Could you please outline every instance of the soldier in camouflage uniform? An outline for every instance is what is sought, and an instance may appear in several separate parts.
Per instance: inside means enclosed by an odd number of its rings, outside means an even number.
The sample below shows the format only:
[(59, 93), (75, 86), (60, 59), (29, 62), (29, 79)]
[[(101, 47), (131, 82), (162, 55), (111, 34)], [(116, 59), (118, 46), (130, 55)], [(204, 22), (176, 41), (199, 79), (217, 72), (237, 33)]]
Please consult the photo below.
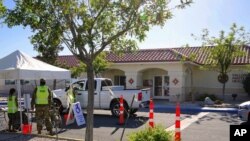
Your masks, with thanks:
[(49, 112), (51, 105), (51, 100), (52, 94), (49, 88), (45, 85), (46, 83), (47, 82), (43, 79), (40, 79), (40, 86), (37, 86), (34, 91), (32, 96), (31, 107), (33, 110), (34, 108), (34, 104), (36, 109), (35, 113), (37, 125), (37, 128), (38, 134), (41, 134), (41, 132), (43, 125), (43, 121), (45, 118), (45, 124), (46, 128), (50, 135), (53, 135), (52, 129), (52, 125), (50, 116), (50, 112)]

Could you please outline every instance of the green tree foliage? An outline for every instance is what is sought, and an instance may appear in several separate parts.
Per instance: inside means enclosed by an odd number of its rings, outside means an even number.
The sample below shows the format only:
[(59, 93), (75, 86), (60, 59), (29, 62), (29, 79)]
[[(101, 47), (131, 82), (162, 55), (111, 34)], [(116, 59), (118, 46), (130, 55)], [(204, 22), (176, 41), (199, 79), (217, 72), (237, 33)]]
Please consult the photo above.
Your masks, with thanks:
[[(95, 72), (96, 77), (98, 77), (98, 75), (107, 69), (110, 64), (106, 59), (106, 54), (105, 52), (101, 52), (95, 59), (93, 62), (94, 70), (94, 74)], [(78, 66), (71, 68), (70, 67), (71, 72), (71, 76), (75, 78), (76, 78), (82, 74), (84, 72), (86, 72), (87, 68), (86, 69), (86, 64), (85, 64), (81, 62), (80, 63)]]
[(3, 4), (3, 0), (0, 0), (0, 17), (1, 19), (4, 15), (6, 11), (6, 9), (4, 5)]
[(86, 72), (86, 64), (85, 64), (81, 62), (77, 65), (79, 66), (77, 66), (70, 68), (71, 73), (71, 77), (76, 78), (80, 76), (83, 72)]
[[(132, 50), (137, 49), (137, 41), (144, 41), (147, 32), (151, 27), (156, 25), (163, 26), (166, 20), (172, 18), (171, 10), (174, 7), (169, 7), (170, 1), (166, 0), (13, 0), (17, 4), (13, 9), (9, 9), (5, 21), (9, 27), (18, 25), (29, 26), (34, 32), (32, 39), (33, 43), (42, 42), (38, 44), (38, 49), (42, 43), (42, 48), (48, 47), (57, 48), (62, 45), (67, 48), (82, 62), (87, 66), (88, 89), (89, 97), (88, 95), (87, 118), (86, 132), (85, 141), (93, 141), (93, 118), (94, 88), (94, 72), (93, 61), (99, 54), (105, 50), (110, 50), (114, 52), (120, 52), (126, 50)], [(191, 0), (180, 0), (180, 4), (175, 7), (183, 8), (191, 3)], [(52, 49), (53, 51), (57, 51), (57, 49)], [(42, 49), (40, 50), (44, 51), (47, 49)]]
[(225, 85), (228, 80), (228, 72), (230, 71), (230, 67), (232, 64), (233, 60), (237, 57), (243, 57), (245, 54), (244, 50), (244, 46), (249, 44), (250, 40), (249, 33), (245, 32), (244, 28), (243, 27), (239, 27), (238, 28), (236, 24), (233, 24), (230, 29), (230, 30), (226, 35), (225, 31), (221, 31), (218, 37), (211, 36), (210, 38), (208, 29), (203, 30), (203, 32), (200, 39), (203, 41), (203, 45), (204, 49), (203, 51), (207, 52), (209, 54), (204, 66), (202, 66), (206, 69), (217, 71), (219, 73), (218, 77), (218, 81), (223, 84), (222, 92), (223, 96), (223, 100), (224, 99), (225, 91)]
[(94, 72), (96, 76), (97, 78), (99, 74), (103, 72), (108, 68), (110, 64), (106, 59), (106, 54), (105, 52), (101, 52), (95, 59), (93, 63), (94, 67)]

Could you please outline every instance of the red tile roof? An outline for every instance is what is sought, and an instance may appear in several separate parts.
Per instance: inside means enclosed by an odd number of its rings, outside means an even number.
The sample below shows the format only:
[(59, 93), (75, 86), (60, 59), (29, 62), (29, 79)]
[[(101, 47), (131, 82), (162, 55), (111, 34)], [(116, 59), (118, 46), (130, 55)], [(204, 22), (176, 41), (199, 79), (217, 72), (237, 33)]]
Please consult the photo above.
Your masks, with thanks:
[[(154, 49), (142, 49), (135, 52), (124, 53), (123, 55), (119, 56), (113, 53), (108, 53), (106, 59), (111, 62), (116, 63), (126, 63), (131, 62), (129, 63), (138, 62), (176, 62), (180, 61), (185, 57), (186, 59), (198, 64), (204, 64), (207, 59), (208, 55), (208, 53), (201, 47), (183, 47), (181, 48), (174, 48)], [(65, 55), (63, 56), (58, 56), (58, 60), (59, 62), (63, 62), (70, 67), (76, 66), (79, 64), (79, 60), (75, 57), (72, 55)], [(242, 49), (246, 52), (246, 56), (242, 57), (235, 58), (233, 62), (234, 65), (237, 65), (250, 64), (250, 58), (249, 60), (250, 54), (250, 47), (245, 47)], [(190, 56), (195, 56), (194, 59), (189, 59), (192, 57)]]
[(109, 53), (107, 56), (107, 60), (111, 62), (118, 63), (136, 62), (166, 62), (179, 61), (180, 59), (180, 55), (177, 54), (170, 49), (142, 49), (135, 52), (131, 52), (123, 54), (124, 55), (119, 56), (113, 53)]
[[(195, 59), (192, 59), (192, 61), (198, 64), (205, 64), (209, 55), (209, 54), (206, 50), (206, 48), (202, 47), (185, 47), (183, 48), (172, 48), (172, 50), (176, 51), (176, 52), (185, 57), (190, 58), (192, 55), (195, 56)], [(250, 64), (250, 46), (246, 46), (241, 48), (242, 51), (246, 52), (246, 55), (242, 57), (238, 57), (233, 60), (232, 64), (235, 65), (241, 65)], [(211, 48), (212, 47), (207, 47), (207, 49)]]
[(79, 61), (75, 56), (71, 55), (61, 55), (63, 56), (58, 56), (57, 61), (62, 64), (64, 64), (69, 67), (73, 67), (78, 65), (79, 63)]

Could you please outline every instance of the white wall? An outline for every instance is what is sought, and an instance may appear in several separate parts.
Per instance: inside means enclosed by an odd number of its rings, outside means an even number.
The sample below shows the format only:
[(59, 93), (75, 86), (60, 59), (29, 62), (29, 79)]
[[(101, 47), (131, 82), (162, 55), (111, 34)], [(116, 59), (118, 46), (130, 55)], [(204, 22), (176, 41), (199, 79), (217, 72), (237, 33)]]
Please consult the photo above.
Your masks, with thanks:
[[(25, 84), (21, 86), (21, 90), (22, 94), (28, 93), (31, 94), (33, 93), (34, 89), (36, 86), (36, 84), (39, 85), (39, 80), (29, 80), (29, 83), (27, 84)], [(5, 81), (4, 79), (0, 79), (0, 95), (4, 95), (4, 96), (8, 95), (10, 88), (15, 88), (16, 90), (16, 85), (5, 85)], [(56, 86), (56, 90), (57, 89), (63, 88), (63, 90), (66, 86), (67, 81), (65, 80), (57, 80)], [(53, 89), (53, 81), (55, 80), (46, 80), (46, 85), (47, 85), (51, 88), (49, 89)]]
[[(176, 100), (176, 96), (177, 94), (181, 95), (184, 93), (184, 89), (183, 85), (185, 80), (183, 70), (184, 70), (182, 62), (151, 62), (149, 63), (123, 63), (117, 64), (115, 63), (110, 66), (110, 69), (116, 69), (121, 70), (125, 72), (127, 88), (131, 89), (142, 88), (143, 86), (143, 80), (146, 79), (153, 79), (153, 76), (166, 75), (170, 76), (170, 91), (170, 98), (168, 97), (170, 101), (174, 101)], [(130, 78), (131, 79), (135, 82), (133, 84), (129, 83)], [(174, 84), (173, 80), (177, 79), (178, 83)], [(182, 99), (186, 98), (183, 96), (181, 96), (181, 100)]]
[[(219, 73), (214, 71), (202, 70), (201, 71), (198, 67), (194, 67), (196, 68), (193, 68), (193, 85), (195, 93), (203, 94), (205, 93), (210, 94), (214, 94), (220, 96), (222, 95), (222, 86), (223, 86), (219, 81), (218, 83), (217, 77)], [(236, 93), (243, 96), (246, 95), (245, 90), (244, 92), (242, 81), (241, 81), (245, 73), (246, 74), (248, 73), (240, 66), (233, 66), (232, 65), (231, 70), (228, 74), (229, 78), (228, 82), (226, 84), (225, 94), (230, 98), (232, 93)]]

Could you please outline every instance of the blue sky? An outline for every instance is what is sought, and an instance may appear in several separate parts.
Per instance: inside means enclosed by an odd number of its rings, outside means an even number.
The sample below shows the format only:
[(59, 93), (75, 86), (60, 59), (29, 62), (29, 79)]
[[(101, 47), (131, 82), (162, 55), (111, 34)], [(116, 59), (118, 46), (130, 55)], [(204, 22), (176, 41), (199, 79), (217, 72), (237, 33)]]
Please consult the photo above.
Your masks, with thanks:
[[(202, 29), (206, 28), (210, 31), (211, 35), (217, 36), (220, 30), (228, 31), (233, 22), (240, 26), (245, 27), (246, 31), (250, 32), (250, 0), (194, 0), (193, 4), (185, 9), (181, 10), (174, 10), (173, 13), (174, 14), (173, 18), (167, 21), (164, 27), (153, 27), (147, 35), (148, 35), (144, 42), (138, 44), (140, 48), (146, 49), (147, 48), (159, 48), (180, 47), (188, 43), (191, 46), (198, 46), (202, 44), (198, 41), (194, 40), (191, 34), (199, 35)], [(34, 51), (29, 39), (32, 33), (28, 28), (24, 29), (22, 26), (14, 27), (10, 29), (4, 25), (0, 25), (0, 58), (1, 58), (18, 49), (32, 56), (36, 56), (38, 53)], [(59, 55), (66, 55), (71, 54), (66, 48)], [(10, 0), (5, 0), (5, 5), (11, 6)], [(178, 0), (171, 0), (176, 1)]]

